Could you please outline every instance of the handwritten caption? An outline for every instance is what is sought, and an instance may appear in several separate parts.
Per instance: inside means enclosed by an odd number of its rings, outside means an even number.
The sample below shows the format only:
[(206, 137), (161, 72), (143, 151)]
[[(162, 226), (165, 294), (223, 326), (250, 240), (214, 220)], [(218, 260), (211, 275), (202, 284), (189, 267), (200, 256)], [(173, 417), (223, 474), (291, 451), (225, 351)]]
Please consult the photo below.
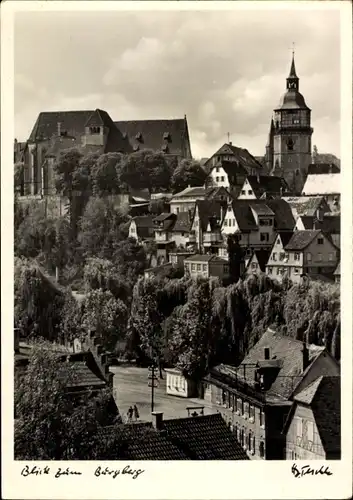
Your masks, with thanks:
[(330, 471), (329, 466), (320, 466), (320, 468), (312, 468), (308, 465), (305, 465), (301, 467), (299, 467), (294, 463), (292, 466), (291, 471), (295, 478), (299, 478), (308, 475), (314, 476), (319, 475), (325, 475), (330, 476), (334, 474)]
[[(84, 474), (81, 471), (70, 469), (70, 467), (63, 468), (59, 467), (54, 469), (48, 466), (42, 467), (35, 466), (31, 466), (26, 465), (21, 471), (21, 475), (25, 477), (31, 476), (35, 476), (50, 475), (57, 479), (64, 477), (71, 476), (80, 476)], [(137, 478), (146, 471), (142, 469), (133, 469), (128, 465), (124, 467), (119, 469), (111, 469), (107, 467), (102, 467), (100, 466), (96, 467), (93, 473), (93, 476), (98, 477), (110, 476), (112, 479), (116, 479), (118, 476), (123, 475), (127, 476), (133, 479), (137, 479)]]

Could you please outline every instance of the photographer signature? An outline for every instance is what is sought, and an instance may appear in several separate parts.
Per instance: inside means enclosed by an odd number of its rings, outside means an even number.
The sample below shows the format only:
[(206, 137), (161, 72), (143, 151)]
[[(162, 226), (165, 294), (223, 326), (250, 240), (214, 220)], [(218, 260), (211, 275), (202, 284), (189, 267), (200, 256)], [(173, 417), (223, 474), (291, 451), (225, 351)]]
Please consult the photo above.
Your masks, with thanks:
[(302, 476), (309, 475), (326, 475), (330, 476), (334, 474), (330, 471), (329, 466), (323, 466), (323, 464), (320, 468), (314, 469), (309, 466), (310, 465), (305, 465), (299, 468), (298, 467), (295, 463), (293, 463), (291, 471), (295, 478), (304, 477)]

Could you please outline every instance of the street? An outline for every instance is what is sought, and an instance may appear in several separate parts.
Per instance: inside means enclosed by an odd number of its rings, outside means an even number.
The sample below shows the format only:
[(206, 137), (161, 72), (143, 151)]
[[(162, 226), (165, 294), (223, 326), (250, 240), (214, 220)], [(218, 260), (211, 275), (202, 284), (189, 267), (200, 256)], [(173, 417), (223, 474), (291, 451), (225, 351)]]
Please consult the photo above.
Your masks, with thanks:
[[(140, 417), (140, 420), (151, 421), (151, 387), (148, 387), (148, 369), (129, 366), (114, 366), (109, 369), (114, 375), (113, 387), (114, 397), (120, 413), (124, 420), (130, 406), (137, 405)], [(164, 379), (158, 381), (158, 387), (154, 389), (154, 411), (158, 411), (163, 412), (164, 418), (168, 419), (173, 418), (188, 417), (187, 406), (204, 406), (204, 414), (210, 414), (218, 411), (209, 403), (197, 398), (183, 398), (172, 396), (166, 394), (166, 373), (163, 372)]]

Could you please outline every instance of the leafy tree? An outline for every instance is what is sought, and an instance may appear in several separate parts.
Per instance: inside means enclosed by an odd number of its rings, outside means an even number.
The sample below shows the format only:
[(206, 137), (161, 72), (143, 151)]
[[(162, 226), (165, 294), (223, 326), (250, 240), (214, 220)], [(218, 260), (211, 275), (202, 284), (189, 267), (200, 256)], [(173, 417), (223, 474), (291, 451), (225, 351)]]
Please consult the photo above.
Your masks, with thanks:
[(206, 180), (207, 174), (198, 161), (184, 159), (178, 165), (173, 172), (171, 180), (171, 184), (174, 192), (178, 192), (181, 191), (189, 186), (202, 186)]
[(164, 154), (162, 153), (156, 153), (151, 150), (142, 150), (126, 156), (121, 169), (120, 181), (125, 184), (134, 189), (141, 189), (146, 188), (150, 191), (156, 191), (160, 189), (168, 189), (170, 184), (170, 170)]
[(137, 243), (135, 239), (131, 238), (115, 242), (112, 260), (116, 266), (118, 274), (126, 283), (132, 289), (137, 280), (147, 267), (147, 263), (146, 252), (143, 246)]
[(15, 259), (14, 291), (15, 301), (15, 325), (20, 328), (25, 335), (35, 337), (42, 337), (50, 340), (57, 339), (63, 304), (64, 303), (63, 292), (47, 277), (43, 274), (37, 265), (23, 259)]
[(128, 300), (130, 294), (130, 290), (126, 283), (121, 278), (115, 265), (111, 261), (97, 258), (92, 258), (87, 260), (84, 269), (84, 280), (86, 292), (93, 290), (100, 289), (104, 291), (110, 291), (116, 299), (121, 299), (125, 304)]
[(115, 299), (111, 292), (100, 289), (96, 289), (88, 293), (85, 298), (83, 304), (84, 311), (82, 321), (83, 329), (95, 329), (99, 337), (101, 337), (105, 348), (109, 350), (114, 350), (116, 345), (117, 341), (125, 338), (128, 315), (128, 311), (126, 305), (119, 299)]
[(119, 186), (120, 178), (119, 172), (121, 169), (121, 164), (124, 156), (120, 153), (107, 153), (100, 156), (93, 166), (91, 173), (93, 193), (96, 196), (102, 196), (108, 194), (114, 194), (119, 192)]
[[(85, 460), (94, 458), (97, 448), (102, 450), (103, 443), (98, 433), (102, 426), (116, 422), (118, 418), (117, 413), (112, 411), (111, 406), (112, 402), (110, 391), (102, 391), (97, 397), (89, 392), (82, 394), (80, 400), (74, 398), (68, 394), (67, 389), (68, 385), (75, 381), (75, 371), (69, 363), (62, 362), (51, 348), (43, 342), (38, 342), (32, 349), (28, 365), (24, 374), (16, 374), (15, 382), (15, 458), (21, 460), (67, 460), (78, 459)], [(111, 450), (108, 442), (106, 452)]]
[(113, 201), (108, 198), (91, 198), (86, 206), (83, 214), (78, 223), (79, 230), (78, 237), (78, 241), (82, 250), (84, 257), (97, 257), (111, 259), (114, 250), (114, 246), (118, 241), (123, 239), (124, 235), (121, 231), (120, 226), (125, 220), (115, 208)]

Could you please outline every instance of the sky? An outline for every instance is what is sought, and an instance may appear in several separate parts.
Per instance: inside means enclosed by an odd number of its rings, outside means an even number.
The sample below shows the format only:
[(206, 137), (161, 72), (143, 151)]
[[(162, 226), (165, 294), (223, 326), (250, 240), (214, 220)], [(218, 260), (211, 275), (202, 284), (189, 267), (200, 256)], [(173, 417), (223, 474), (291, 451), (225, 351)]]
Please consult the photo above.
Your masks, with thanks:
[(210, 157), (227, 139), (228, 132), (233, 144), (248, 149), (254, 156), (264, 154), (272, 112), (284, 92), (292, 56), (291, 47), (294, 40), (296, 68), (300, 81), (300, 90), (312, 112), (313, 144), (317, 145), (319, 153), (332, 153), (340, 157), (340, 20), (338, 11), (285, 11), (229, 11), (102, 12), (17, 12), (15, 20), (15, 136), (20, 142), (27, 139), (40, 111), (105, 109), (115, 121), (141, 119), (180, 118), (187, 114), (192, 153), (195, 158)]

